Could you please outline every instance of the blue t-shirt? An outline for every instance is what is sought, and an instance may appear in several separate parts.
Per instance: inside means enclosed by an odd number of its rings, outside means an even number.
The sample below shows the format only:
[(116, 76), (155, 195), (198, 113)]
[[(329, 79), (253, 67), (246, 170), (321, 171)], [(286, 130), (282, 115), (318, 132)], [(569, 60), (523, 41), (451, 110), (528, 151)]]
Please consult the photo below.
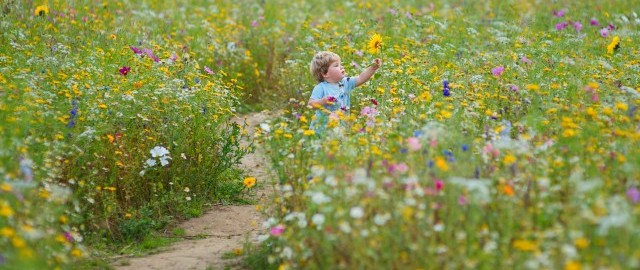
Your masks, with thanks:
[[(356, 85), (356, 77), (345, 77), (336, 85), (323, 81), (316, 85), (313, 90), (311, 96), (311, 100), (319, 100), (327, 96), (332, 96), (336, 98), (336, 100), (332, 106), (328, 104), (323, 106), (327, 110), (334, 112), (341, 109), (345, 114), (349, 114), (350, 106), (350, 96), (352, 89), (354, 89)], [(327, 122), (328, 115), (320, 109), (318, 109), (315, 114), (316, 118), (311, 124), (311, 128), (319, 132), (319, 128), (324, 128)]]

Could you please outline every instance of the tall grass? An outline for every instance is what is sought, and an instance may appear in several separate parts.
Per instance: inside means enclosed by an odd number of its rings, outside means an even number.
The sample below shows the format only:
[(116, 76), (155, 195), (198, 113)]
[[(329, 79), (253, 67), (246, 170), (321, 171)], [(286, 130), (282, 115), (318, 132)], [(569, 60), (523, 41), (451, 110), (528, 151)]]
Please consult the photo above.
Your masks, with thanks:
[[(216, 33), (216, 27), (229, 19), (222, 8), (217, 15), (208, 13), (215, 4), (185, 5), (166, 2), (112, 2), (74, 1), (39, 5), (31, 2), (7, 1), (2, 4), (2, 29), (0, 51), (2, 89), (0, 167), (3, 177), (0, 203), (2, 207), (0, 265), (30, 268), (53, 268), (67, 265), (90, 254), (85, 242), (92, 246), (125, 243), (142, 240), (150, 233), (180, 219), (200, 214), (204, 205), (223, 200), (232, 200), (243, 192), (241, 177), (233, 168), (253, 146), (244, 147), (238, 142), (246, 138), (245, 126), (230, 122), (242, 97), (238, 76), (209, 60), (214, 45), (237, 39), (234, 32)], [(220, 51), (224, 56), (244, 57), (244, 52)]]
[[(638, 196), (639, 175), (638, 130), (640, 122), (636, 49), (631, 45), (637, 42), (638, 15), (630, 11), (631, 3), (542, 4), (534, 1), (491, 2), (479, 3), (376, 3), (352, 3), (349, 16), (341, 14), (342, 3), (331, 13), (312, 17), (309, 30), (296, 39), (305, 41), (292, 72), (306, 70), (306, 64), (315, 51), (330, 49), (340, 54), (349, 74), (356, 75), (372, 58), (381, 57), (385, 64), (371, 82), (356, 91), (350, 115), (340, 114), (320, 138), (308, 129), (314, 111), (300, 106), (288, 106), (283, 117), (270, 121), (261, 134), (282, 183), (264, 227), (269, 231), (262, 238), (264, 247), (257, 257), (282, 268), (327, 269), (407, 269), (478, 268), (482, 269), (599, 268), (633, 269), (639, 265)], [(384, 46), (381, 54), (371, 55), (364, 48), (373, 32), (383, 35)], [(310, 85), (294, 103), (305, 104), (310, 94)], [(611, 45), (616, 35), (621, 41), (618, 49)]]

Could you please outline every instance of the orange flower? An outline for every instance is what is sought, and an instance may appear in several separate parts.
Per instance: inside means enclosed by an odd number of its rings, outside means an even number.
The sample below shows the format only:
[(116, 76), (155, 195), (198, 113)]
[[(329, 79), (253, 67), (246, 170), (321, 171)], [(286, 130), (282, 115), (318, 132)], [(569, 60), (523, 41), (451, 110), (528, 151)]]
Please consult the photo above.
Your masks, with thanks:
[(513, 187), (512, 187), (509, 185), (504, 185), (502, 189), (503, 192), (508, 196), (513, 196), (515, 192), (514, 191)]
[(248, 177), (244, 179), (243, 183), (245, 187), (250, 188), (254, 186), (256, 184), (257, 180), (255, 177)]

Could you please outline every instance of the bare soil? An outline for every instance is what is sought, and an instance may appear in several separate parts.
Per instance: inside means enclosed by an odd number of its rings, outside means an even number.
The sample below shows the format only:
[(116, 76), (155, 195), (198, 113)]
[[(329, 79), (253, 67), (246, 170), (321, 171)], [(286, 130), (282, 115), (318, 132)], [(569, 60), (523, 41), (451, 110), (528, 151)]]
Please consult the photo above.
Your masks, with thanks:
[[(160, 250), (153, 254), (141, 257), (121, 258), (112, 263), (115, 269), (124, 270), (163, 269), (243, 269), (241, 262), (241, 256), (229, 256), (237, 250), (241, 250), (246, 240), (255, 241), (261, 226), (262, 217), (255, 205), (218, 205), (208, 210), (200, 217), (191, 219), (177, 226), (185, 230), (184, 240), (176, 242)], [(243, 157), (241, 166), (247, 176), (256, 177), (258, 182), (255, 200), (260, 204), (272, 190), (274, 177), (269, 173), (268, 163), (260, 147), (256, 147), (256, 151)], [(265, 111), (235, 118), (235, 122), (241, 124), (246, 120), (248, 125), (247, 132), (252, 135), (255, 127), (264, 121), (269, 116)], [(245, 146), (248, 142), (242, 142)]]

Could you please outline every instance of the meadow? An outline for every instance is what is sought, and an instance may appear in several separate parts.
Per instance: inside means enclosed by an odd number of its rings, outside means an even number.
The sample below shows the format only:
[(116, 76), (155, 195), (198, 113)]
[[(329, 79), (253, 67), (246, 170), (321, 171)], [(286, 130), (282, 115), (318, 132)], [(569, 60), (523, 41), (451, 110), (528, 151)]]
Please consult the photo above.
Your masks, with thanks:
[[(258, 245), (245, 247), (248, 268), (263, 269), (633, 269), (640, 267), (640, 104), (639, 11), (633, 1), (549, 1), (376, 1), (275, 1), (195, 1), (175, 3), (171, 1), (51, 1), (47, 3), (7, 1), (1, 5), (0, 84), (2, 124), (0, 146), (0, 267), (66, 268), (103, 250), (145, 240), (156, 231), (184, 218), (198, 216), (211, 202), (241, 202), (250, 189), (243, 184), (245, 176), (233, 166), (255, 146), (241, 147), (239, 143), (249, 132), (229, 119), (241, 112), (266, 109), (280, 112), (280, 116), (263, 123), (252, 139), (266, 149), (277, 177), (277, 191), (265, 209), (264, 233)], [(309, 128), (315, 109), (305, 106), (315, 83), (308, 70), (314, 53), (328, 49), (340, 55), (349, 75), (355, 76), (377, 57), (384, 63), (372, 80), (354, 91), (350, 112), (334, 112), (323, 135)]]

